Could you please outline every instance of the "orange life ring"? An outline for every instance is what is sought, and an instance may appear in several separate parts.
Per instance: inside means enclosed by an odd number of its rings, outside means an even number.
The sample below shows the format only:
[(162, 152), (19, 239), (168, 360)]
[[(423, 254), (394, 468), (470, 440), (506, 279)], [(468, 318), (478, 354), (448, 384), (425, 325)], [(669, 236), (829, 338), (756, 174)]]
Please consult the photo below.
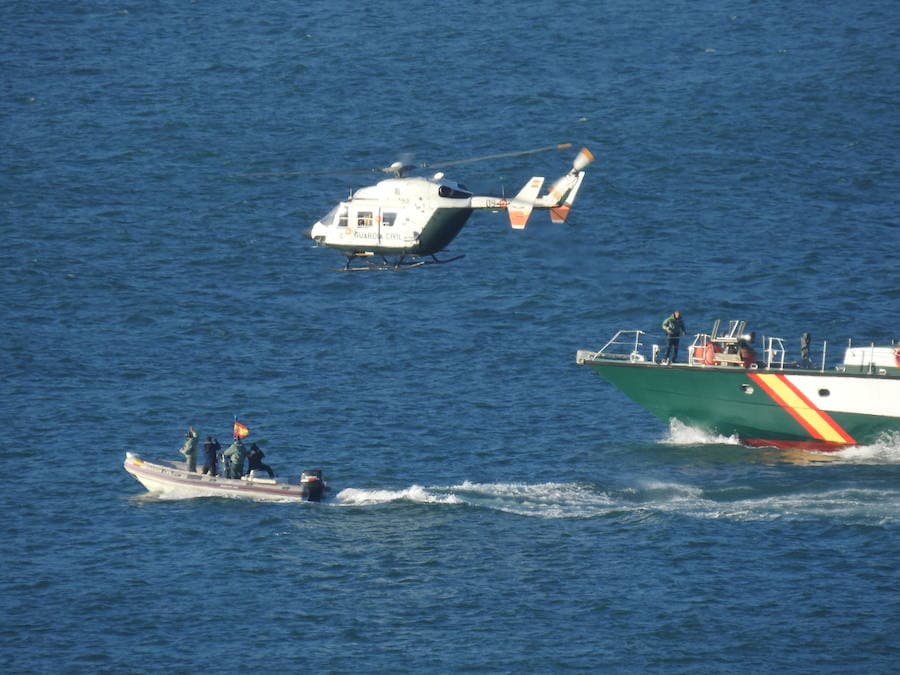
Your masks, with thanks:
[(716, 361), (716, 355), (719, 351), (716, 345), (712, 343), (707, 343), (704, 356), (704, 363), (708, 365), (714, 365)]

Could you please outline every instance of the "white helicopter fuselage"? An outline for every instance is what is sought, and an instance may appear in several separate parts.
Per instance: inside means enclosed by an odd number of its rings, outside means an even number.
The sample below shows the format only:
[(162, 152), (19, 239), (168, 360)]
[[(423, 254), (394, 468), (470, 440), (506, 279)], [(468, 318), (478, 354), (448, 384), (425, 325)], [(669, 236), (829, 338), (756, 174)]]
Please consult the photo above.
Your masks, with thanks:
[[(358, 189), (348, 201), (342, 202), (325, 217), (313, 225), (310, 236), (318, 243), (359, 255), (368, 253), (375, 254), (427, 255), (443, 250), (461, 230), (477, 205), (473, 204), (473, 194), (460, 184), (443, 178), (405, 177), (382, 180), (375, 185)], [(496, 199), (498, 209), (502, 200)]]
[(563, 222), (584, 177), (583, 168), (594, 158), (587, 149), (582, 149), (569, 172), (557, 180), (545, 196), (538, 196), (544, 181), (543, 177), (532, 177), (514, 198), (475, 195), (462, 184), (446, 178), (439, 172), (429, 178), (402, 176), (383, 180), (374, 185), (359, 189), (312, 226), (309, 235), (317, 244), (340, 250), (350, 259), (361, 256), (429, 256), (441, 251), (458, 235), (475, 209), (508, 210), (511, 226), (517, 229), (524, 229), (533, 208), (549, 209), (553, 222)]

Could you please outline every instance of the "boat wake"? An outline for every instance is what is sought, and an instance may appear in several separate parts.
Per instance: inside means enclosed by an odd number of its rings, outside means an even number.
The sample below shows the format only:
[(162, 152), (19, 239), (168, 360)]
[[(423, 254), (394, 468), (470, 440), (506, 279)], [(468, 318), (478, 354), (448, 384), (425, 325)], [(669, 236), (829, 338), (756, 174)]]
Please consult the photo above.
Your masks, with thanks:
[(612, 503), (606, 495), (577, 484), (559, 483), (528, 484), (522, 483), (473, 483), (466, 481), (458, 485), (422, 487), (417, 485), (397, 490), (366, 490), (347, 488), (338, 493), (335, 499), (337, 503), (350, 506), (369, 505), (400, 501), (435, 504), (467, 505), (522, 515), (552, 518), (561, 517), (585, 517), (608, 511)]
[(900, 464), (900, 432), (883, 434), (875, 444), (851, 447), (831, 454), (841, 463), (864, 464)]
[(668, 445), (685, 445), (689, 446), (700, 445), (741, 445), (737, 436), (723, 436), (710, 433), (702, 429), (689, 426), (672, 417), (669, 422), (669, 436), (659, 442)]
[(352, 488), (343, 489), (335, 496), (335, 501), (342, 505), (351, 505), (355, 506), (381, 504), (392, 502), (404, 501), (418, 503), (431, 503), (454, 504), (463, 503), (453, 494), (441, 494), (433, 488), (426, 488), (415, 484), (407, 488), (398, 490), (389, 490), (383, 489), (371, 490)]
[[(855, 464), (900, 464), (900, 433), (884, 433), (874, 444), (850, 447), (846, 449), (832, 452), (820, 452), (812, 450), (801, 450), (760, 448), (761, 456), (768, 460), (804, 464), (814, 464), (824, 462)], [(669, 435), (659, 441), (662, 445), (681, 446), (724, 445), (741, 446), (738, 436), (723, 436), (710, 433), (702, 429), (689, 426), (674, 418), (669, 421)]]
[(709, 488), (675, 482), (644, 480), (629, 486), (611, 489), (584, 483), (472, 483), (467, 481), (453, 486), (415, 486), (394, 490), (343, 489), (333, 500), (339, 506), (367, 506), (397, 502), (473, 507), (523, 516), (550, 519), (580, 519), (611, 517), (640, 521), (671, 515), (702, 519), (758, 520), (801, 519), (813, 517), (841, 518), (868, 523), (900, 522), (900, 488), (887, 490), (868, 487), (844, 487), (821, 490), (773, 493), (750, 485)]

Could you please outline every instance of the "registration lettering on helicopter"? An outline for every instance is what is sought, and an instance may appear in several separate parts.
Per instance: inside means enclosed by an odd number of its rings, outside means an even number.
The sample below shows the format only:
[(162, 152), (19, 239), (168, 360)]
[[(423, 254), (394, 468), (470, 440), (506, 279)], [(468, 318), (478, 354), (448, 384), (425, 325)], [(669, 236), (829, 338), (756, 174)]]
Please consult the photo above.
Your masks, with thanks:
[(416, 237), (408, 233), (404, 233), (368, 231), (360, 231), (349, 228), (343, 232), (347, 238), (359, 241), (386, 241), (407, 242), (414, 241)]
[(492, 209), (503, 209), (507, 208), (508, 204), (508, 200), (504, 198), (489, 198), (491, 197), (485, 199), (485, 208)]

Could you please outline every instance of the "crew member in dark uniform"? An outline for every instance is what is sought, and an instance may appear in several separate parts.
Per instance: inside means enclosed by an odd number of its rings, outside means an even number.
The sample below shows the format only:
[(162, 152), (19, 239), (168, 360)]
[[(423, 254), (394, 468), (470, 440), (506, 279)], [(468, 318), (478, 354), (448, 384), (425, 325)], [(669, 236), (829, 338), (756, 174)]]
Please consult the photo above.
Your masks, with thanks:
[(178, 451), (185, 456), (187, 464), (187, 470), (192, 473), (196, 472), (196, 461), (198, 434), (191, 425), (185, 435), (185, 441), (183, 445)]
[(681, 336), (685, 334), (685, 326), (679, 310), (675, 310), (662, 324), (662, 328), (667, 336), (667, 346), (664, 359), (664, 362), (673, 363), (677, 361), (677, 355)]
[(208, 436), (203, 448), (205, 459), (201, 473), (205, 475), (218, 476), (218, 456), (221, 446), (218, 441), (211, 436)]
[(271, 467), (262, 462), (264, 455), (263, 451), (259, 448), (257, 444), (253, 443), (251, 446), (248, 456), (248, 471), (259, 470), (265, 470), (268, 474), (270, 478), (274, 478), (275, 474)]
[(810, 350), (811, 334), (807, 332), (804, 332), (801, 337), (801, 367), (806, 368), (811, 368), (812, 364), (810, 358)]
[(224, 458), (226, 462), (226, 477), (233, 479), (240, 479), (243, 474), (243, 468), (246, 455), (246, 450), (240, 439), (236, 437), (233, 442), (224, 453)]

